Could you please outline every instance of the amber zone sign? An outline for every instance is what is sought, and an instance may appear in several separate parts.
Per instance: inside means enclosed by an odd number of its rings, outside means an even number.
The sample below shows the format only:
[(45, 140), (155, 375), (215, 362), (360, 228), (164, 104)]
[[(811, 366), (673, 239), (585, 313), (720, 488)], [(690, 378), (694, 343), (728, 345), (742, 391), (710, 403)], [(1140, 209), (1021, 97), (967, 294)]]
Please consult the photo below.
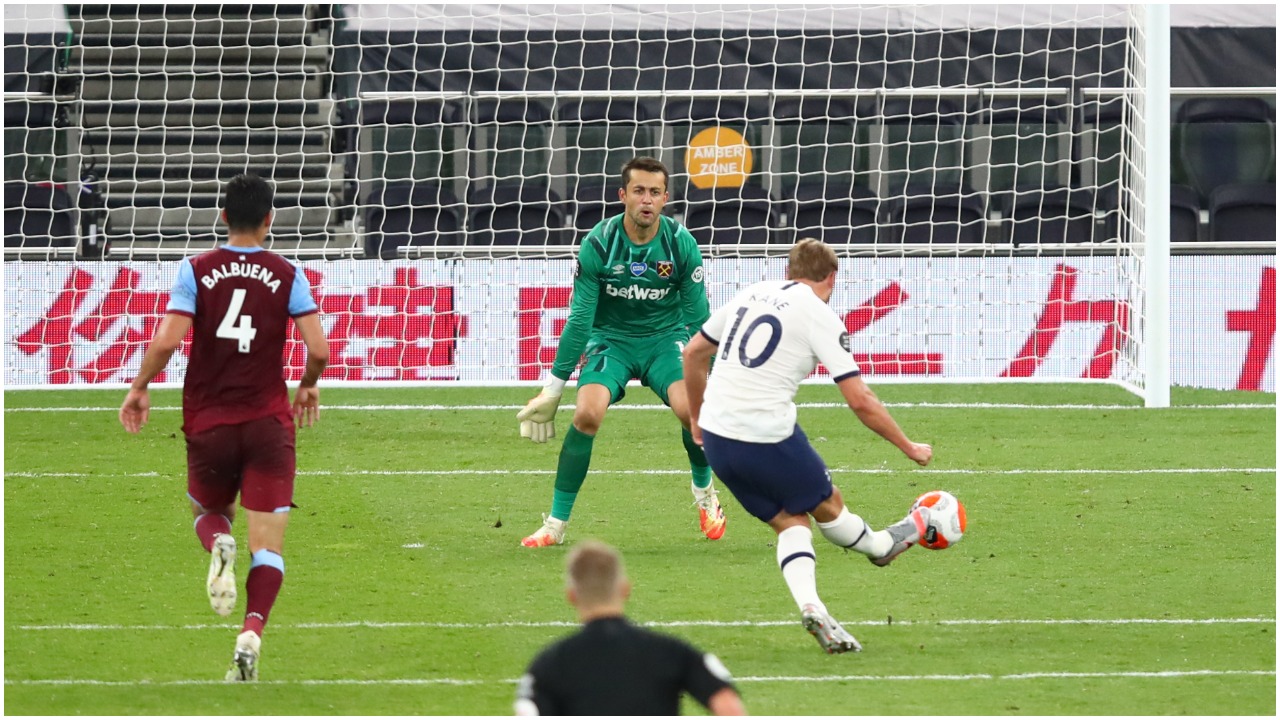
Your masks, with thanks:
[(711, 127), (698, 132), (690, 141), (685, 154), (685, 164), (691, 183), (700, 190), (721, 187), (742, 187), (753, 168), (753, 151), (742, 135), (734, 129), (726, 127)]

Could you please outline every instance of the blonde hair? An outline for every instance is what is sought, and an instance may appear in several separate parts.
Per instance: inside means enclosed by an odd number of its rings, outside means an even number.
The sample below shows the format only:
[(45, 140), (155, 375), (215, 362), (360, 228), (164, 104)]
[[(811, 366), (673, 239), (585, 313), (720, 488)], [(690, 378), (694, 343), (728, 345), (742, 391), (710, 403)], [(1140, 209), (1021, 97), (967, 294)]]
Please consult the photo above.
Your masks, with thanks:
[(820, 240), (807, 238), (797, 242), (789, 252), (787, 273), (788, 279), (799, 280), (823, 281), (838, 269), (838, 260), (833, 249)]
[(603, 542), (587, 540), (576, 544), (567, 557), (567, 584), (577, 595), (578, 604), (590, 606), (611, 603), (619, 598), (625, 577), (625, 572), (621, 557), (617, 551)]

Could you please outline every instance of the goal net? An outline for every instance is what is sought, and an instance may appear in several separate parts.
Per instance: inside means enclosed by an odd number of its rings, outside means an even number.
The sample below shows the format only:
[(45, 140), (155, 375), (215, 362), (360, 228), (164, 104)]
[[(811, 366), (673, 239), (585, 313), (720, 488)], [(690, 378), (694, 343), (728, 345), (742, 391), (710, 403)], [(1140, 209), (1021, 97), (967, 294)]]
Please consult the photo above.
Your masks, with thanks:
[[(672, 170), (666, 214), (684, 223), (702, 247), (712, 308), (752, 281), (784, 276), (786, 248), (799, 237), (821, 237), (844, 258), (832, 307), (845, 318), (862, 369), (876, 381), (1106, 381), (1145, 394), (1149, 280), (1144, 219), (1146, 50), (1142, 9), (1119, 5), (661, 5), (657, 6), (394, 4), (331, 6), (70, 6), (66, 18), (33, 5), (6, 6), (6, 23), (21, 20), (20, 49), (27, 66), (22, 89), (6, 84), (6, 386), (125, 383), (135, 374), (182, 257), (206, 250), (220, 239), (218, 195), (224, 180), (248, 170), (273, 180), (277, 195), (270, 248), (297, 258), (316, 288), (333, 353), (325, 381), (494, 384), (536, 381), (548, 368), (567, 314), (577, 242), (598, 222), (623, 210), (617, 194), (620, 167), (635, 154), (657, 156)], [(179, 352), (161, 380), (178, 383), (186, 366)], [(289, 348), (290, 374), (300, 376), (304, 351)]]

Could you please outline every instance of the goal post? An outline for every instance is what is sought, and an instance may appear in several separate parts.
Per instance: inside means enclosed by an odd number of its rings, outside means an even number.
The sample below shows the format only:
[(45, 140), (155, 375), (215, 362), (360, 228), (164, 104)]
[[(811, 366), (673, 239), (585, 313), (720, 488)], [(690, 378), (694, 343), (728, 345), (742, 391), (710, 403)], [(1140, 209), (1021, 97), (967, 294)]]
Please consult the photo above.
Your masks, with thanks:
[(1146, 275), (1144, 286), (1146, 315), (1142, 345), (1144, 378), (1142, 393), (1146, 407), (1163, 408), (1170, 405), (1170, 344), (1169, 340), (1170, 318), (1169, 260), (1170, 256), (1170, 187), (1171, 183), (1170, 132), (1170, 22), (1168, 5), (1155, 3), (1146, 6), (1144, 21), (1145, 51), (1139, 56), (1144, 68), (1143, 118), (1144, 144), (1147, 153), (1143, 165), (1145, 177), (1143, 205)]
[[(778, 5), (620, 7), (577, 5), (352, 4), (331, 16), (319, 6), (70, 6), (59, 88), (74, 87), (64, 120), (42, 131), (65, 134), (63, 165), (79, 169), (63, 180), (6, 176), (6, 387), (123, 385), (135, 374), (182, 257), (209, 249), (223, 234), (216, 221), (218, 187), (237, 172), (254, 171), (276, 184), (277, 208), (271, 248), (297, 260), (316, 290), (333, 351), (326, 383), (495, 385), (535, 383), (549, 367), (568, 308), (577, 243), (598, 220), (620, 213), (618, 172), (632, 154), (654, 154), (671, 169), (668, 215), (688, 228), (702, 247), (712, 308), (752, 281), (783, 277), (786, 250), (798, 237), (820, 237), (836, 247), (843, 263), (832, 306), (846, 321), (855, 357), (875, 382), (1093, 382), (1120, 385), (1155, 408), (1168, 405), (1169, 383), (1233, 387), (1235, 370), (1169, 365), (1178, 348), (1218, 342), (1195, 323), (1173, 323), (1172, 278), (1253, 277), (1268, 267), (1263, 257), (1169, 257), (1169, 21), (1166, 5)], [(64, 201), (77, 218), (93, 216), (89, 175), (106, 224), (75, 223), (79, 249), (91, 228), (111, 241), (104, 258), (54, 252), (40, 228)], [(44, 146), (8, 142), (5, 167), (27, 167)], [(178, 352), (162, 381), (181, 382), (186, 358)], [(301, 345), (287, 348), (291, 379), (303, 372)], [(9, 188), (25, 192), (11, 211)]]

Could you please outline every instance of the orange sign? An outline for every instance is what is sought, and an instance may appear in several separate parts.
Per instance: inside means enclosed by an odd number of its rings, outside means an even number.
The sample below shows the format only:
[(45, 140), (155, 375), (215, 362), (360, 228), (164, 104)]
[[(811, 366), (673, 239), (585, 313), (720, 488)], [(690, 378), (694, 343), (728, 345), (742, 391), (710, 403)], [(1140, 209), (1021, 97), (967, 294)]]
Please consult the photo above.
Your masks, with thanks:
[(718, 187), (742, 187), (751, 172), (753, 165), (753, 153), (743, 136), (733, 129), (725, 127), (712, 127), (699, 132), (690, 141), (685, 154), (685, 165), (690, 177), (690, 182), (700, 190)]

